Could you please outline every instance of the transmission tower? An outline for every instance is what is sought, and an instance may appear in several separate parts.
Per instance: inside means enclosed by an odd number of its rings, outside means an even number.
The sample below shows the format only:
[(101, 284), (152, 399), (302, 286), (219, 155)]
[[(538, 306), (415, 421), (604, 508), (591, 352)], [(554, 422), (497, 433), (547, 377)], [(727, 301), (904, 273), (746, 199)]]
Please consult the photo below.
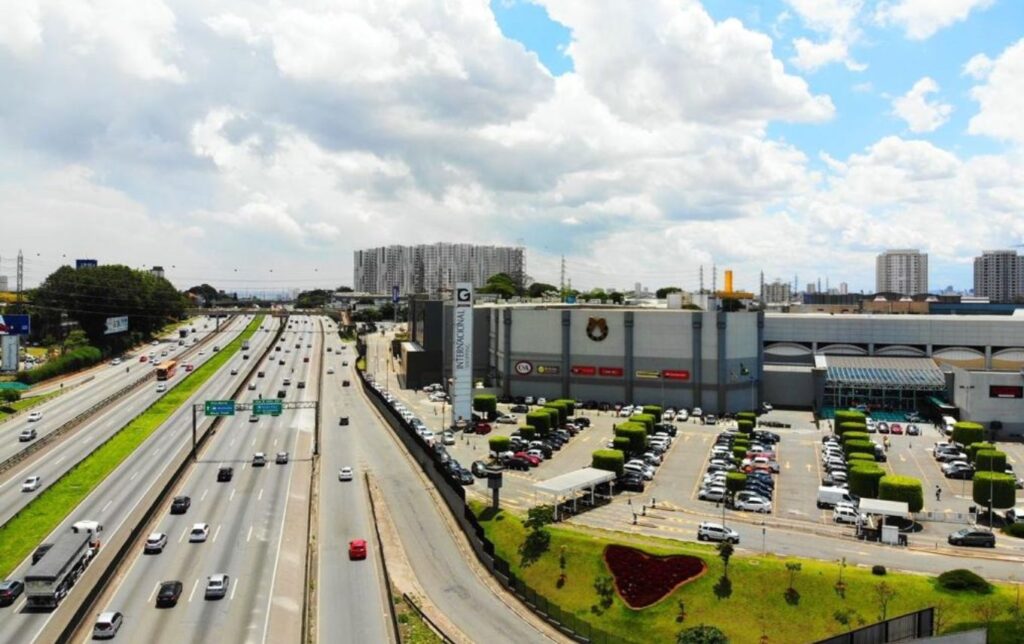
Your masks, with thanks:
[(561, 256), (560, 271), (560, 283), (559, 287), (561, 292), (565, 292), (566, 278), (566, 266), (564, 254)]
[(17, 300), (19, 304), (22, 302), (24, 268), (23, 263), (23, 253), (19, 248), (17, 259), (16, 280)]

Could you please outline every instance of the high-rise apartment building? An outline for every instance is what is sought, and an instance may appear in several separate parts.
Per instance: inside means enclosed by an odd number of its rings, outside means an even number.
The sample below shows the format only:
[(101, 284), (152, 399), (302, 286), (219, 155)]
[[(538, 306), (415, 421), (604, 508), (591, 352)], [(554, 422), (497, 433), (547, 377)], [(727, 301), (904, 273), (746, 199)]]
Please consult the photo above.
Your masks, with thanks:
[(886, 250), (876, 258), (876, 292), (880, 293), (887, 292), (898, 293), (904, 295), (911, 295), (928, 292), (928, 256), (915, 249)]
[(974, 296), (988, 297), (991, 302), (1012, 302), (1019, 298), (1024, 298), (1024, 258), (1012, 250), (992, 250), (983, 251), (982, 255), (974, 259)]
[(789, 303), (791, 300), (791, 285), (787, 282), (783, 282), (779, 279), (776, 279), (771, 283), (764, 284), (763, 297), (765, 303)]
[(482, 246), (467, 244), (436, 243), (429, 245), (403, 246), (397, 245), (354, 251), (353, 287), (355, 291), (374, 293), (390, 293), (393, 286), (398, 286), (401, 294), (423, 293), (436, 294), (442, 290), (452, 288), (456, 282), (467, 281), (478, 287), (483, 286), (490, 277), (498, 273), (507, 273), (521, 285), (525, 277), (525, 251), (520, 247)]

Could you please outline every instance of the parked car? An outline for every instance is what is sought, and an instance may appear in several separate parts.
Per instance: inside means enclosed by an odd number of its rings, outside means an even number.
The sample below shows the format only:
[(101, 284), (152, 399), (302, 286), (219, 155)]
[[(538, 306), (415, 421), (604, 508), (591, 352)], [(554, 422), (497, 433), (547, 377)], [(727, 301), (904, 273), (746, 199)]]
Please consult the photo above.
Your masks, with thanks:
[(617, 479), (616, 484), (617, 488), (624, 491), (643, 492), (645, 488), (645, 483), (642, 476), (628, 473)]
[(833, 511), (833, 521), (836, 523), (857, 524), (864, 521), (864, 517), (851, 506), (847, 505), (837, 505)]
[(513, 405), (508, 409), (513, 413), (529, 413), (529, 407), (524, 404), (515, 404), (517, 405)]
[(964, 528), (951, 533), (948, 537), (948, 541), (951, 545), (960, 546), (968, 546), (987, 547), (994, 548), (996, 543), (996, 537), (993, 532), (980, 530), (969, 528)]
[(518, 421), (517, 417), (513, 414), (506, 414), (498, 416), (495, 422), (502, 424), (516, 424)]
[(763, 513), (770, 513), (772, 510), (772, 503), (765, 499), (757, 496), (753, 496), (748, 498), (742, 499), (735, 502), (734, 507), (739, 510)]
[(727, 542), (739, 545), (740, 539), (739, 533), (732, 529), (717, 523), (707, 522), (701, 522), (698, 527), (697, 538), (701, 541), (710, 541)]
[(698, 494), (698, 499), (703, 500), (718, 502), (724, 501), (728, 492), (724, 486), (710, 486), (712, 487), (702, 488)]

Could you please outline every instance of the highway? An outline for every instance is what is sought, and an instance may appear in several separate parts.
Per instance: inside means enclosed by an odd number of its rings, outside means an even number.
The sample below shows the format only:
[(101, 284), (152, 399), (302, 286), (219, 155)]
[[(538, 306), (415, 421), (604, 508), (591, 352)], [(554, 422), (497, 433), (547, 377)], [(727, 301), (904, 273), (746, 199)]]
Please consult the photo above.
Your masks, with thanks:
[[(304, 579), (301, 574), (307, 544), (306, 515), (315, 413), (313, 409), (287, 410), (279, 417), (264, 416), (252, 423), (248, 412), (225, 419), (204, 450), (199, 461), (174, 493), (191, 497), (193, 503), (185, 515), (162, 514), (152, 531), (168, 534), (169, 542), (161, 554), (143, 554), (141, 547), (117, 586), (108, 592), (103, 610), (119, 610), (127, 616), (118, 639), (135, 642), (220, 640), (226, 642), (300, 641)], [(292, 316), (293, 331), (284, 331), (279, 350), (269, 354), (263, 379), (253, 375), (256, 391), (245, 390), (239, 401), (249, 401), (258, 395), (275, 399), (280, 388), (287, 392), (286, 402), (316, 400), (322, 338), (319, 321)], [(155, 608), (155, 596), (161, 581), (176, 580), (183, 582), (183, 594), (175, 607)], [(228, 596), (213, 600), (204, 599), (206, 577), (220, 572), (230, 576)], [(210, 531), (206, 542), (190, 544), (188, 535), (193, 523), (208, 522)], [(230, 482), (217, 482), (217, 471), (223, 464), (235, 468)], [(268, 462), (264, 467), (252, 467), (254, 452), (265, 452)], [(289, 451), (289, 463), (275, 464), (276, 452)], [(296, 538), (285, 543), (286, 530)], [(296, 388), (299, 381), (307, 382), (305, 390)]]
[[(164, 394), (156, 392), (156, 380), (140, 387), (97, 413), (70, 434), (60, 439), (53, 445), (44, 448), (45, 456), (34, 455), (5, 474), (0, 485), (0, 524), (7, 521), (50, 485), (92, 451), (99, 444), (122, 428), (129, 421)], [(110, 384), (87, 390), (89, 397), (80, 401), (77, 409), (53, 414), (54, 418), (49, 424), (51, 430), (59, 426), (62, 418), (68, 419), (100, 401), (106, 396), (129, 383), (112, 380)], [(214, 340), (225, 345), (243, 331), (250, 318), (242, 317), (235, 320), (222, 331), (223, 341)], [(29, 476), (41, 476), (42, 486), (34, 492), (21, 492), (21, 482)], [(199, 366), (213, 355), (211, 344), (202, 349), (202, 355), (189, 355), (187, 362)], [(167, 382), (169, 391), (188, 374), (180, 367), (175, 376)], [(16, 433), (4, 440), (23, 447), (25, 443), (18, 443)], [(44, 413), (44, 419), (33, 425), (42, 425), (50, 420)], [(139, 369), (152, 369), (148, 365), (140, 364)]]
[[(191, 440), (191, 404), (210, 399), (219, 399), (229, 395), (237, 386), (241, 376), (230, 376), (230, 368), (244, 366), (240, 353), (212, 377), (141, 446), (130, 456), (87, 497), (47, 539), (68, 531), (74, 522), (85, 519), (98, 520), (104, 524), (104, 539), (109, 541), (124, 528), (124, 521), (146, 493), (159, 473), (167, 467), (166, 455), (175, 452)], [(23, 596), (11, 607), (5, 609), (4, 619), (0, 621), (0, 642), (34, 642), (53, 613), (33, 613), (25, 611), (25, 601)], [(253, 336), (251, 353), (256, 354), (272, 339), (274, 334), (259, 332)], [(10, 578), (24, 578), (30, 560), (26, 560), (11, 574)], [(248, 321), (244, 317), (237, 322), (238, 328), (226, 334), (226, 338), (240, 331)], [(277, 319), (268, 319), (263, 325), (275, 329), (278, 323)], [(75, 445), (83, 439), (79, 433), (75, 438)], [(56, 611), (67, 610), (70, 606), (60, 606)]]

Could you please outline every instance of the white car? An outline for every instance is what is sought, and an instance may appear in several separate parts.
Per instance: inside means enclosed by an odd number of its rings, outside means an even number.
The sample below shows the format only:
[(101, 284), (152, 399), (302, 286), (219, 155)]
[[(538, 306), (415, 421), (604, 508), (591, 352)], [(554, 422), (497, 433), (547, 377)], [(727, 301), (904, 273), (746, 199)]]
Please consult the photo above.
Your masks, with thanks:
[(723, 501), (726, 497), (727, 491), (724, 486), (709, 486), (700, 490), (697, 499), (718, 502)]
[(156, 388), (156, 392), (159, 393), (166, 392), (167, 390), (167, 386), (166, 384), (161, 382), (157, 384)]
[(698, 529), (697, 538), (701, 541), (710, 541), (727, 542), (737, 544), (741, 541), (739, 533), (732, 529), (717, 523), (707, 522), (700, 522)]
[(676, 412), (675, 416), (675, 420), (679, 422), (683, 422), (689, 419), (689, 414), (686, 409), (681, 409)]
[(40, 421), (43, 417), (43, 413), (39, 411), (36, 411), (29, 413), (27, 418), (28, 422), (36, 422)]
[(190, 531), (189, 540), (191, 543), (205, 542), (209, 534), (210, 529), (208, 523), (195, 523)]
[(772, 504), (771, 502), (759, 497), (752, 497), (735, 502), (735, 507), (739, 510), (766, 513), (770, 513), (772, 510)]
[(446, 395), (442, 392), (435, 392), (430, 394), (428, 398), (429, 402), (440, 402), (446, 400)]
[(34, 491), (40, 487), (41, 483), (41, 476), (30, 476), (23, 482), (21, 490), (23, 492), (29, 492)]
[(691, 411), (690, 415), (694, 417), (695, 418), (700, 418), (703, 414), (702, 410), (700, 407), (696, 407)]
[(844, 523), (854, 525), (864, 521), (865, 517), (848, 505), (838, 505), (834, 508), (833, 515), (833, 521), (836, 523)]
[(546, 398), (542, 397), (538, 397), (536, 403), (537, 405), (541, 405), (542, 406), (546, 404)]
[(633, 412), (633, 408), (630, 406), (625, 406), (619, 410), (618, 415), (620, 417), (627, 417), (631, 416)]
[(327, 374), (330, 375), (335, 373), (335, 371), (333, 367), (329, 367), (326, 371)]
[(435, 439), (435, 435), (431, 430), (426, 430), (421, 433), (422, 438), (429, 443), (433, 443)]
[(225, 574), (222, 573), (209, 576), (205, 589), (204, 598), (208, 599), (215, 598), (222, 598), (227, 594), (229, 586), (229, 576)]
[(122, 360), (119, 358), (114, 358), (111, 363), (112, 366), (117, 366), (121, 364)]
[(954, 460), (946, 463), (942, 465), (942, 469), (943, 473), (948, 473), (952, 471), (961, 469), (970, 468), (970, 464), (964, 460)]
[(505, 414), (498, 417), (495, 422), (502, 424), (516, 424), (518, 420), (514, 414)]
[(670, 408), (665, 410), (662, 414), (662, 421), (670, 421), (674, 420), (675, 416), (675, 410), (672, 408)]
[(157, 553), (162, 552), (168, 541), (168, 537), (165, 533), (155, 532), (148, 536), (144, 546), (144, 553)]
[(450, 431), (445, 431), (442, 435), (442, 441), (444, 445), (454, 445), (456, 442), (454, 434)]
[(353, 471), (351, 467), (348, 466), (340, 468), (338, 476), (339, 476), (339, 481), (349, 481), (353, 480)]

